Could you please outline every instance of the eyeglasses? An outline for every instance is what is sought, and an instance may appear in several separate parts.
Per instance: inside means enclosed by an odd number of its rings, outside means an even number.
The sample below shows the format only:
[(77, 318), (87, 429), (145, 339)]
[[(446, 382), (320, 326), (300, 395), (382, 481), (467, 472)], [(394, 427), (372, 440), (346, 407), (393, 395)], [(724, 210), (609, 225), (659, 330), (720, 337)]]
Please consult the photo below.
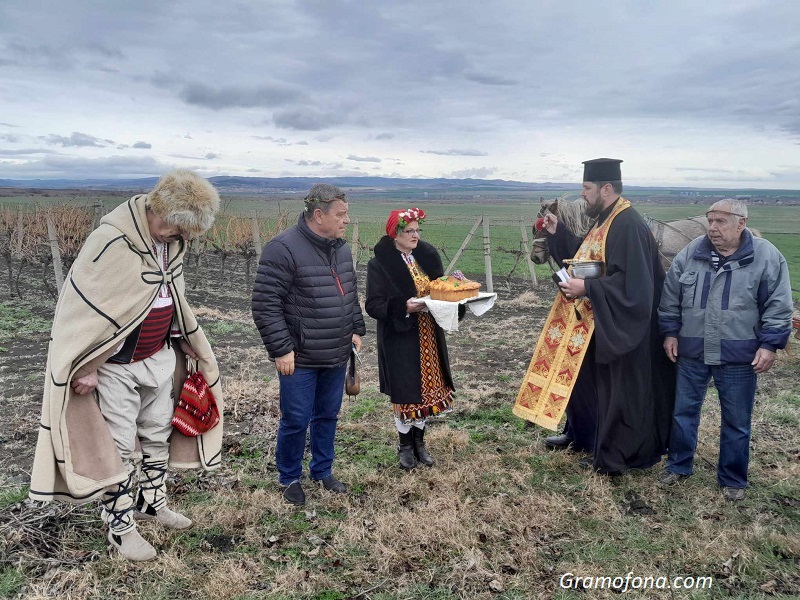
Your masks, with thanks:
[(411, 236), (415, 235), (420, 236), (422, 235), (423, 231), (422, 229), (404, 229), (403, 232), (408, 235)]

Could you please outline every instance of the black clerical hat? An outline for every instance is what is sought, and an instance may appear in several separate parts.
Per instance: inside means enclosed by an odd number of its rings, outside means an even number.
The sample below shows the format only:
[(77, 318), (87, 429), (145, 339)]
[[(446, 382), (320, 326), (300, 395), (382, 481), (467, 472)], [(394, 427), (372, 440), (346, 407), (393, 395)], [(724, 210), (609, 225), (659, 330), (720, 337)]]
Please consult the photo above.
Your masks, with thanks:
[(584, 171), (583, 182), (598, 182), (621, 181), (621, 170), (620, 165), (623, 161), (619, 159), (603, 158), (583, 161)]

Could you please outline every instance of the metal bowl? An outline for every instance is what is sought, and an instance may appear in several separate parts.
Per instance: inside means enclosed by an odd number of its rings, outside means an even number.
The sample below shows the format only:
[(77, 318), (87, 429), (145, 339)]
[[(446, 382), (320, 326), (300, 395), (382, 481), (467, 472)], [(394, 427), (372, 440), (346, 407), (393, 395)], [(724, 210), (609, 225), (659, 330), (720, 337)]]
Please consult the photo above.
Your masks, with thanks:
[(604, 262), (602, 261), (591, 260), (587, 261), (577, 261), (571, 262), (571, 276), (582, 279), (593, 279), (598, 278), (603, 274)]

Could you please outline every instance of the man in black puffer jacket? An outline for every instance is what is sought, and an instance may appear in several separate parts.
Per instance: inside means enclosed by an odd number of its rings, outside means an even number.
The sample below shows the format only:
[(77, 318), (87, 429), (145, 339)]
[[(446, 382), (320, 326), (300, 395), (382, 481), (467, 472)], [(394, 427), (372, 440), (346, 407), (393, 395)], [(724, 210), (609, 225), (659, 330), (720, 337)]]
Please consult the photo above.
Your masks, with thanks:
[(305, 208), (296, 225), (273, 238), (262, 251), (252, 296), (253, 317), (270, 357), (275, 363), (279, 375), (281, 416), (277, 440), (276, 461), (284, 498), (292, 504), (301, 505), (306, 501), (300, 482), (307, 432), (310, 423), (311, 459), (309, 469), (311, 479), (321, 481), (325, 489), (340, 493), (347, 492), (347, 486), (333, 477), (334, 439), (343, 393), (346, 366), (353, 346), (359, 352), (365, 327), (357, 292), (357, 282), (350, 249), (344, 238), (349, 219), (346, 197), (342, 190), (330, 184), (315, 184), (304, 200)]

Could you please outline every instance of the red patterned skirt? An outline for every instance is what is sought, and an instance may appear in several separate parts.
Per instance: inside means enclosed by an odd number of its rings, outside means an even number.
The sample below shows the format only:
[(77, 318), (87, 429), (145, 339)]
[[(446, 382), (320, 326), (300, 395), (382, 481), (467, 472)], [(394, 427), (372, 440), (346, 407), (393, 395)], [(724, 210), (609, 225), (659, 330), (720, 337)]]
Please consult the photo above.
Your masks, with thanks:
[(394, 414), (404, 424), (412, 423), (421, 421), (428, 417), (451, 411), (453, 406), (453, 390), (444, 383), (435, 334), (435, 324), (432, 316), (427, 313), (418, 313), (420, 348), (421, 394), (422, 402), (418, 404), (394, 404)]

